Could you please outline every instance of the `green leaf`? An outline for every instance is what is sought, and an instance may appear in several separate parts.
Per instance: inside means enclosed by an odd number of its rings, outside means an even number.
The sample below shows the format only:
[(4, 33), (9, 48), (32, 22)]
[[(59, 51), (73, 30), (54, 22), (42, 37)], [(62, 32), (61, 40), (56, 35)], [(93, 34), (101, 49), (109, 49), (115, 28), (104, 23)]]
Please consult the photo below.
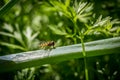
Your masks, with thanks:
[(90, 15), (92, 15), (93, 4), (85, 2), (79, 2), (79, 4), (76, 0), (72, 8), (75, 10), (73, 11), (71, 11), (75, 14), (74, 17), (74, 18), (75, 23), (77, 19), (82, 22), (85, 23), (87, 23), (90, 18)]
[[(0, 72), (2, 72), (14, 70), (19, 69), (23, 69), (27, 67), (40, 66), (46, 64), (51, 64), (60, 62), (68, 60), (80, 58), (84, 58), (83, 54), (82, 53), (82, 48), (81, 44), (76, 44), (72, 45), (59, 47), (54, 48), (56, 49), (48, 50), (40, 50), (25, 52), (20, 53), (16, 54), (8, 55), (4, 56), (0, 56)], [(95, 41), (85, 43), (86, 53), (86, 57), (92, 57), (106, 55), (118, 53), (120, 53), (120, 37), (117, 37), (113, 38), (106, 39)], [(8, 64), (9, 64), (9, 67), (5, 65)]]
[(13, 31), (13, 26), (9, 25), (11, 24), (6, 24), (6, 22), (3, 27), (3, 29), (8, 31), (12, 33)]
[(38, 36), (39, 32), (37, 32), (33, 34), (32, 35), (33, 31), (30, 27), (27, 27), (25, 31), (23, 31), (23, 33), (28, 41), (32, 42), (32, 40), (33, 40)]
[(50, 25), (49, 28), (50, 29), (54, 32), (53, 33), (57, 34), (58, 35), (66, 35), (67, 34), (64, 29), (59, 29), (55, 27), (57, 26), (54, 26)]
[(33, 49), (38, 47), (37, 44), (38, 46), (38, 41), (36, 37), (38, 36), (39, 32), (34, 32), (33, 34), (33, 30), (29, 27), (28, 27), (23, 31), (23, 35), (25, 36), (25, 41), (24, 41), (26, 44), (26, 48), (29, 50), (33, 50)]
[(66, 0), (65, 2), (65, 6), (68, 7), (70, 6), (70, 0)]
[(39, 32), (34, 33), (31, 37), (32, 42), (37, 36), (38, 36)]
[(26, 51), (26, 49), (18, 45), (13, 44), (5, 42), (1, 42), (0, 40), (0, 44), (7, 47), (14, 49), (19, 49), (23, 51)]
[(28, 26), (25, 30), (24, 32), (23, 30), (23, 33), (27, 39), (27, 40), (31, 40), (32, 32), (31, 28), (29, 27)]
[(6, 32), (0, 32), (1, 35), (13, 38), (15, 38), (14, 35)]
[(25, 47), (25, 44), (23, 40), (22, 35), (20, 32), (16, 31), (14, 33), (14, 37), (17, 41), (21, 43), (21, 45)]
[(94, 24), (93, 26), (95, 27), (102, 26), (106, 25), (106, 24), (111, 18), (112, 17), (107, 17), (102, 19), (102, 16), (100, 16)]
[(51, 0), (50, 3), (55, 7), (58, 12), (62, 12), (66, 17), (71, 18), (72, 17), (71, 12), (69, 12), (68, 8), (69, 7), (65, 6), (69, 4), (67, 1), (66, 5), (62, 3), (63, 2), (54, 1), (56, 0)]

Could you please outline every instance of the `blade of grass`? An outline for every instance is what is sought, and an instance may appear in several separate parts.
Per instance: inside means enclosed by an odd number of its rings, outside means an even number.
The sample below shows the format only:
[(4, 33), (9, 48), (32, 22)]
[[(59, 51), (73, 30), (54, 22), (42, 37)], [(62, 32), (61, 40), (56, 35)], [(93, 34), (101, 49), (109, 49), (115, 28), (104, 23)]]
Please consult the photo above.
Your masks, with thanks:
[[(8, 55), (2, 56), (0, 56), (0, 73), (2, 72), (14, 70), (26, 68), (27, 67), (40, 66), (44, 64), (51, 64), (56, 63), (67, 60), (78, 58), (84, 58), (82, 51), (82, 45), (80, 44), (76, 44), (74, 45), (59, 47), (58, 47), (55, 49), (50, 50), (52, 51), (48, 50), (40, 50), (27, 52), (23, 52), (21, 53)], [(120, 37), (116, 37), (114, 38), (106, 39), (95, 41), (85, 43), (86, 57), (91, 57), (104, 55), (111, 54), (120, 53)]]
[(9, 2), (3, 6), (0, 10), (0, 17), (7, 13), (19, 0), (9, 0)]

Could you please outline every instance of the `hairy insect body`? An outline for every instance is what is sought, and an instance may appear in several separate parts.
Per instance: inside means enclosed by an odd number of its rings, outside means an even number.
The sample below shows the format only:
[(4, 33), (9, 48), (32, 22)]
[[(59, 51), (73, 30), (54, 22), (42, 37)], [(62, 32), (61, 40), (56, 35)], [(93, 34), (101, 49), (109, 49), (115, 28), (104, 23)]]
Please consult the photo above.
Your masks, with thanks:
[(41, 49), (42, 48), (46, 48), (44, 49), (51, 47), (51, 45), (53, 49), (54, 48), (55, 42), (53, 41), (48, 41), (50, 42), (47, 42), (40, 44)]

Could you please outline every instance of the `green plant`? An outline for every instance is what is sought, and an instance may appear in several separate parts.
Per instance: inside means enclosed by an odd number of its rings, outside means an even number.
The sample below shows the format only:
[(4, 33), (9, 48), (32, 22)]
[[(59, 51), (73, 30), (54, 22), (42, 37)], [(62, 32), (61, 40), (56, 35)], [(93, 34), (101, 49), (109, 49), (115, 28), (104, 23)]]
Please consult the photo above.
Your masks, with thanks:
[[(51, 1), (51, 5), (52, 3), (53, 5), (57, 10), (62, 12), (63, 14), (64, 15), (73, 22), (73, 28), (74, 26), (73, 31), (73, 32), (70, 37), (75, 39), (77, 39), (73, 37), (77, 37), (81, 40), (83, 53), (84, 58), (85, 70), (85, 74), (86, 80), (90, 79), (88, 77), (88, 69), (87, 66), (88, 68), (87, 63), (86, 56), (84, 42), (84, 36), (82, 32), (80, 31), (82, 31), (82, 27), (79, 27), (78, 25), (78, 21), (79, 23), (83, 22), (83, 23), (87, 22), (88, 18), (87, 17), (91, 15), (90, 11), (92, 10), (92, 5), (91, 4), (83, 3), (79, 2), (81, 3), (77, 3), (77, 1), (75, 1), (75, 5), (72, 6), (74, 6), (73, 9), (70, 5), (70, 0), (66, 0), (64, 5), (63, 3), (56, 1)], [(76, 40), (75, 41), (74, 39), (75, 43), (77, 43)], [(55, 30), (57, 29), (53, 29), (51, 30)], [(88, 11), (88, 13), (84, 13), (87, 12)]]
[(115, 37), (120, 35), (119, 33), (120, 33), (119, 29), (120, 27), (119, 28), (120, 21), (116, 20), (118, 19), (111, 20), (111, 17), (102, 18), (102, 16), (99, 16), (97, 20), (95, 21), (91, 21), (90, 24), (85, 24), (86, 28), (87, 28), (85, 32), (84, 31), (84, 35), (104, 35), (104, 37)]
[(34, 77), (35, 69), (33, 66), (32, 68), (21, 69), (23, 70), (16, 72), (18, 73), (14, 76), (14, 80), (34, 80), (35, 75)]
[[(53, 1), (50, 2), (56, 9), (59, 13), (62, 12), (65, 17), (69, 19), (73, 23), (72, 27), (73, 27), (72, 29), (68, 26), (66, 25), (67, 28), (63, 29), (65, 27), (58, 27), (57, 29), (57, 26), (51, 27), (53, 26), (48, 27), (53, 31), (54, 31), (54, 33), (58, 35), (62, 35), (66, 37), (66, 38), (70, 38), (73, 39), (74, 43), (77, 43), (77, 39), (80, 39), (82, 46), (84, 59), (85, 69), (86, 80), (90, 79), (88, 77), (88, 68), (86, 55), (84, 43), (85, 36), (88, 35), (92, 34), (95, 35), (103, 35), (107, 37), (114, 36), (119, 36), (119, 31), (118, 33), (119, 27), (116, 27), (115, 23), (119, 24), (119, 21), (115, 20), (111, 21), (111, 18), (109, 17), (104, 18), (103, 20), (101, 15), (97, 20), (96, 19), (93, 20), (96, 20), (95, 22), (91, 21), (94, 19), (93, 18), (89, 18), (89, 16), (93, 13), (91, 12), (92, 8), (92, 4), (88, 4), (84, 2), (77, 3), (77, 1), (75, 1), (75, 2), (71, 7), (70, 2), (70, 0), (67, 0), (63, 2)], [(116, 28), (116, 30), (112, 31), (112, 29), (113, 29)], [(92, 24), (89, 24), (89, 20), (90, 22)], [(73, 29), (73, 31), (71, 30)], [(94, 33), (96, 34), (93, 34)]]
[[(106, 38), (120, 36), (120, 31), (119, 22), (118, 20), (114, 20), (113, 21), (111, 17), (104, 17), (100, 16), (98, 17), (94, 15), (99, 12), (94, 13), (93, 15), (93, 9), (95, 8), (93, 4), (86, 2), (79, 2), (79, 0), (52, 0), (47, 2), (47, 1), (36, 1), (29, 0), (31, 1), (23, 0), (25, 1), (20, 1), (17, 5), (14, 1), (15, 6), (10, 11), (10, 8), (14, 5), (5, 8), (1, 8), (0, 11), (0, 15), (5, 15), (1, 17), (0, 16), (1, 21), (0, 36), (1, 37), (0, 44), (0, 49), (1, 53), (6, 54), (19, 52), (24, 51), (32, 50), (36, 49), (37, 46), (39, 42), (39, 40), (46, 41), (53, 40), (55, 41), (57, 46), (61, 46), (65, 45), (76, 44), (81, 42), (83, 46), (83, 55), (86, 56), (84, 42), (85, 42)], [(41, 78), (40, 74), (45, 74), (43, 77), (44, 80), (46, 76), (49, 76), (49, 79), (51, 80), (51, 76), (57, 77), (58, 76), (63, 78), (64, 79), (73, 79), (68, 77), (72, 76), (77, 78), (78, 80), (81, 76), (83, 77), (79, 79), (84, 79), (84, 72), (83, 68), (85, 67), (84, 64), (89, 64), (85, 66), (90, 66), (93, 70), (93, 64), (91, 65), (92, 60), (96, 63), (96, 56), (94, 60), (93, 56), (92, 59), (85, 60), (87, 58), (82, 59), (78, 60), (72, 60), (65, 62), (52, 65), (51, 64), (51, 68), (55, 69), (55, 74), (53, 74), (54, 70), (49, 73), (45, 72), (40, 72), (37, 73), (35, 72), (39, 79)], [(102, 68), (102, 63), (103, 65), (104, 63), (104, 59), (99, 66), (101, 68), (97, 68), (100, 70)], [(49, 66), (45, 67), (44, 68), (49, 70)], [(86, 72), (86, 79), (87, 77), (87, 73), (90, 73), (90, 71)], [(107, 73), (103, 71), (103, 75)], [(120, 59), (117, 56), (116, 60)], [(11, 1), (10, 2), (10, 4), (14, 4)], [(71, 71), (67, 69), (71, 69), (72, 72), (68, 72)], [(22, 73), (22, 69), (20, 74), (25, 74), (23, 73)], [(40, 71), (44, 69), (43, 68), (41, 69), (40, 67)], [(96, 69), (94, 69), (97, 74), (98, 74), (96, 70)], [(26, 70), (28, 73), (29, 74), (29, 70)], [(110, 77), (110, 74), (106, 75)], [(107, 63), (107, 61), (105, 65), (109, 64)], [(108, 65), (111, 66), (112, 64)], [(108, 67), (104, 68), (107, 69)], [(105, 77), (101, 78), (104, 79), (104, 78)], [(60, 71), (63, 70), (65, 71)], [(38, 70), (39, 71), (39, 67)]]
[(4, 29), (2, 29), (8, 31), (6, 32), (2, 31), (1, 30), (0, 35), (5, 36), (6, 36), (5, 39), (7, 40), (3, 41), (0, 41), (0, 44), (4, 46), (6, 46), (13, 50), (16, 49), (24, 51), (32, 50), (38, 47), (35, 45), (38, 45), (39, 41), (36, 39), (34, 39), (38, 36), (39, 32), (35, 32), (33, 35), (33, 31), (30, 27), (26, 27), (26, 29), (22, 31), (21, 32), (18, 25), (15, 26), (15, 28), (8, 24), (4, 24)]

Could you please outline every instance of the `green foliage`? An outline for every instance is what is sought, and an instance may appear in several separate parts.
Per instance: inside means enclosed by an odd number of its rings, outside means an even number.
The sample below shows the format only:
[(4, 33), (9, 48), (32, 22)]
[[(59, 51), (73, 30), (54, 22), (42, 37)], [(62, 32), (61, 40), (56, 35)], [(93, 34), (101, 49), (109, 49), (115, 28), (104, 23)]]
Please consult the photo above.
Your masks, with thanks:
[(105, 37), (110, 37), (113, 36), (111, 37), (119, 36), (120, 35), (119, 32), (120, 34), (119, 30), (118, 32), (119, 28), (117, 25), (119, 25), (120, 21), (116, 20), (118, 19), (111, 20), (111, 17), (107, 17), (102, 19), (102, 16), (101, 16), (96, 20), (98, 21), (93, 22), (95, 21), (91, 21), (91, 23), (90, 24), (86, 24), (87, 29), (84, 34), (85, 35), (93, 35), (91, 34), (97, 35), (104, 34)]
[[(0, 10), (0, 17), (3, 16), (7, 11), (10, 10), (19, 0), (11, 0), (8, 3), (6, 3), (7, 4), (2, 7)], [(5, 2), (2, 0), (1, 2)], [(6, 2), (6, 1), (5, 1)], [(2, 4), (2, 3), (1, 3)]]
[[(37, 39), (34, 39), (38, 36), (39, 32), (34, 32), (34, 33), (33, 35), (33, 30), (29, 27), (25, 27), (27, 28), (22, 31), (21, 32), (17, 24), (15, 27), (15, 28), (10, 25), (6, 24), (4, 26), (4, 29), (2, 29), (8, 31), (6, 32), (1, 31), (0, 34), (0, 35), (5, 36), (5, 39), (7, 40), (4, 40), (9, 42), (6, 42), (0, 41), (0, 44), (4, 46), (8, 47), (12, 49), (18, 49), (24, 51), (32, 50), (36, 48), (38, 47), (35, 45), (39, 45), (37, 44), (39, 43)], [(8, 36), (8, 40), (7, 38)]]
[[(95, 4), (87, 2), (81, 2), (78, 0), (56, 0), (42, 1), (34, 0), (36, 1), (31, 0), (29, 1), (25, 0), (19, 2), (15, 0), (12, 0), (5, 5), (9, 5), (0, 9), (0, 15), (4, 15), (5, 16), (0, 16), (0, 38), (1, 36), (0, 43), (0, 51), (1, 55), (6, 54), (19, 52), (38, 49), (39, 40), (42, 41), (53, 40), (55, 41), (57, 46), (60, 46), (73, 44), (80, 43), (80, 38), (84, 39), (84, 42), (107, 38), (112, 37), (120, 36), (120, 23), (117, 19), (113, 19), (110, 17), (102, 17), (106, 15), (100, 15), (99, 16), (99, 11), (100, 13), (104, 13), (106, 14), (106, 10), (102, 11), (102, 9), (94, 9), (97, 8), (93, 6), (100, 6), (97, 4)], [(48, 65), (47, 67), (43, 66), (43, 68), (38, 68), (38, 71), (30, 70), (26, 69), (22, 71), (17, 73), (18, 75), (15, 76), (15, 80), (23, 79), (25, 76), (25, 79), (41, 79), (41, 76), (43, 80), (47, 79), (47, 80), (51, 79), (55, 80), (60, 79), (69, 79), (67, 80), (79, 79), (83, 80), (84, 78), (84, 70), (83, 72), (84, 65), (83, 60), (72, 60), (70, 61), (51, 65), (51, 69)], [(98, 62), (96, 58), (96, 57), (91, 59), (90, 58), (88, 63), (93, 65), (89, 65), (92, 71), (90, 72), (95, 75), (91, 75), (90, 78), (95, 79), (97, 74), (97, 79), (102, 80), (106, 79), (106, 77), (112, 76), (116, 76), (120, 73), (114, 75), (114, 71), (110, 72), (112, 68), (107, 68), (113, 64), (114, 63), (118, 65), (119, 63), (119, 57), (114, 57), (116, 58), (114, 62), (112, 60), (111, 55), (106, 57), (110, 58), (107, 63), (105, 60), (100, 60), (102, 58), (101, 56)], [(100, 62), (102, 63), (98, 65), (96, 65), (97, 69), (92, 66), (96, 64), (96, 63)], [(43, 71), (47, 69), (51, 71), (49, 72)], [(114, 69), (118, 72), (119, 72), (119, 68)], [(16, 4), (11, 10), (10, 8), (15, 4)], [(112, 62), (113, 63), (109, 63), (109, 66), (107, 66), (109, 61)], [(26, 77), (28, 73), (32, 73), (30, 75)], [(103, 74), (99, 74), (100, 71)], [(115, 77), (113, 78), (110, 79), (116, 79)], [(103, 6), (105, 5), (102, 2)], [(5, 2), (5, 0), (1, 1)], [(102, 76), (102, 78), (98, 78)], [(94, 15), (97, 14), (97, 16)], [(92, 12), (94, 11), (95, 13)], [(41, 74), (42, 76), (39, 75)], [(105, 77), (103, 76), (106, 75)]]
[(35, 75), (34, 77), (35, 70), (34, 66), (33, 68), (28, 68), (21, 70), (23, 71), (18, 71), (14, 78), (14, 80), (34, 80)]

